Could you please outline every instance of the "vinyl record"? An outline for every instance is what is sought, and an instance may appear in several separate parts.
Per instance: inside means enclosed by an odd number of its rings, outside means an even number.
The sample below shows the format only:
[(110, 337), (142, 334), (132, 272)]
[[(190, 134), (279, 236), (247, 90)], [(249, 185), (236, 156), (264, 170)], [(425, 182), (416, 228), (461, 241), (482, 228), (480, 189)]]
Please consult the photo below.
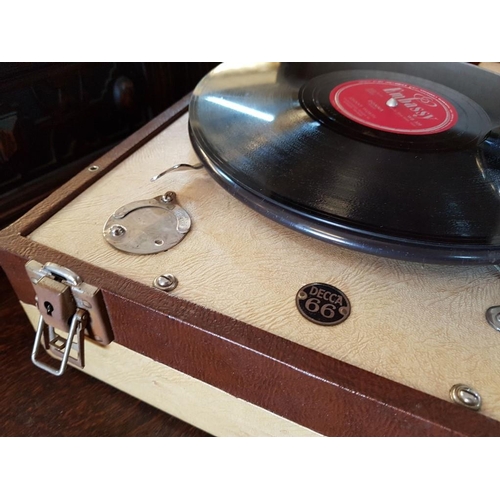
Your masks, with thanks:
[(195, 149), (216, 180), (238, 198), (268, 217), (311, 236), (350, 248), (387, 257), (424, 262), (477, 264), (496, 263), (500, 260), (500, 76), (465, 63), (278, 63), (235, 66), (221, 65), (204, 78), (196, 88), (189, 109), (190, 136)]
[(427, 80), (393, 72), (349, 70), (330, 73), (310, 80), (300, 89), (300, 100), (303, 107), (311, 116), (335, 131), (350, 137), (376, 145), (415, 151), (427, 151), (431, 152), (473, 147), (483, 140), (490, 131), (491, 125), (489, 117), (481, 107), (466, 96), (446, 87)]

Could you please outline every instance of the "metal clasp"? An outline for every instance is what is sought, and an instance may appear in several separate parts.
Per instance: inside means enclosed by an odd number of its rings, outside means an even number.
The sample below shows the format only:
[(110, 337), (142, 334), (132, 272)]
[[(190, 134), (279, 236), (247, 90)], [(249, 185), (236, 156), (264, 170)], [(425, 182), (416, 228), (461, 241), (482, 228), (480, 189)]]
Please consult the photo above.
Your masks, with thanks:
[(48, 262), (42, 266), (41, 271), (48, 275), (57, 277), (61, 278), (66, 282), (73, 286), (79, 286), (82, 282), (81, 278), (75, 273), (69, 269), (51, 262)]
[[(31, 357), (32, 362), (38, 367), (58, 377), (64, 373), (68, 364), (78, 367), (83, 368), (85, 364), (84, 351), (84, 339), (85, 335), (94, 341), (102, 345), (108, 345), (112, 339), (111, 331), (102, 296), (99, 289), (86, 283), (75, 273), (71, 270), (50, 262), (43, 265), (35, 261), (29, 261), (26, 265), (26, 270), (35, 290), (37, 307), (40, 313), (37, 331)], [(57, 358), (62, 359), (59, 368), (54, 368), (39, 360), (38, 355), (42, 345)]]
[[(55, 332), (54, 327), (49, 325), (46, 333), (45, 328), (46, 324), (42, 315), (40, 317), (39, 322), (31, 357), (32, 362), (38, 367), (56, 376), (60, 376), (64, 373), (69, 362), (74, 365), (80, 367), (84, 367), (84, 337), (83, 333), (86, 326), (88, 315), (85, 311), (78, 309), (72, 318), (67, 338), (65, 338)], [(45, 348), (61, 358), (61, 363), (58, 370), (43, 362), (36, 359), (44, 338)], [(76, 351), (77, 357), (70, 356), (71, 351)]]

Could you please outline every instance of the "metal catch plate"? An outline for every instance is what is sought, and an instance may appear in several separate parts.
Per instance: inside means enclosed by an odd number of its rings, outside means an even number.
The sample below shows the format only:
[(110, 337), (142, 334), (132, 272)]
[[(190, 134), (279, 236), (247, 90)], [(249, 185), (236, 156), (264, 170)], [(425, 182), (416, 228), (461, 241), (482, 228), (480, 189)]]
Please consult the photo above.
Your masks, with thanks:
[(123, 206), (114, 212), (104, 226), (103, 235), (106, 241), (114, 247), (124, 252), (141, 255), (158, 253), (168, 250), (180, 242), (191, 227), (191, 219), (188, 213), (176, 203), (176, 196), (174, 192), (168, 192), (164, 195), (148, 200), (137, 201)]

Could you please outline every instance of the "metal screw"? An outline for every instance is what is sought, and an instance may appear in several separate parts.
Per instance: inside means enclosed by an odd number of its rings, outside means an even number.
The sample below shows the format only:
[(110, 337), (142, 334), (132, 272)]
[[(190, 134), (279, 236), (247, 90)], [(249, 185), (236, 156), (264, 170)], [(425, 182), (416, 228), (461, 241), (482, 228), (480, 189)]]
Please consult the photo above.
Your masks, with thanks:
[(171, 274), (167, 274), (165, 275), (160, 275), (153, 281), (153, 285), (157, 288), (164, 291), (170, 291), (176, 288), (178, 284), (177, 278)]
[(161, 198), (161, 201), (165, 203), (171, 203), (175, 201), (175, 192), (169, 191), (170, 192), (166, 192)]
[(478, 392), (469, 386), (462, 384), (455, 384), (450, 390), (450, 397), (453, 402), (474, 410), (477, 411), (481, 408), (482, 401), (481, 397)]
[(99, 166), (95, 165), (92, 166), (87, 169), (92, 172), (99, 170)]
[(120, 237), (124, 235), (126, 231), (126, 228), (120, 225), (112, 225), (109, 230), (110, 234), (114, 237)]

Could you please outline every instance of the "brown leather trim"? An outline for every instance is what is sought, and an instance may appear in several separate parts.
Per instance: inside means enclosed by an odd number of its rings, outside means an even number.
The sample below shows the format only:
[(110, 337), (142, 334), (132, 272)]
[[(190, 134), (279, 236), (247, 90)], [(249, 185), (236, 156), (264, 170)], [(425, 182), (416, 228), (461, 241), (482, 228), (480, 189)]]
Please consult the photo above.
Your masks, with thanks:
[(186, 111), (187, 97), (97, 161), (100, 168), (95, 174), (85, 170), (17, 222), (0, 233), (0, 262), (21, 301), (34, 304), (34, 293), (23, 267), (27, 260), (54, 261), (75, 271), (86, 281), (102, 289), (111, 320), (116, 342), (219, 388), (231, 394), (326, 435), (357, 436), (447, 436), (451, 435), (500, 436), (500, 422), (349, 365), (246, 324), (102, 269), (37, 243), (24, 237), (99, 178)]
[[(186, 310), (183, 301), (170, 300), (164, 311), (152, 313), (141, 304), (110, 293), (105, 296), (119, 343), (243, 399), (326, 435), (335, 436), (434, 436), (499, 434), (500, 424), (480, 415), (472, 419), (469, 411), (382, 378), (258, 329), (199, 307)], [(188, 316), (191, 324), (171, 317)], [(157, 294), (143, 289), (152, 301)], [(209, 330), (202, 325), (211, 325)]]

